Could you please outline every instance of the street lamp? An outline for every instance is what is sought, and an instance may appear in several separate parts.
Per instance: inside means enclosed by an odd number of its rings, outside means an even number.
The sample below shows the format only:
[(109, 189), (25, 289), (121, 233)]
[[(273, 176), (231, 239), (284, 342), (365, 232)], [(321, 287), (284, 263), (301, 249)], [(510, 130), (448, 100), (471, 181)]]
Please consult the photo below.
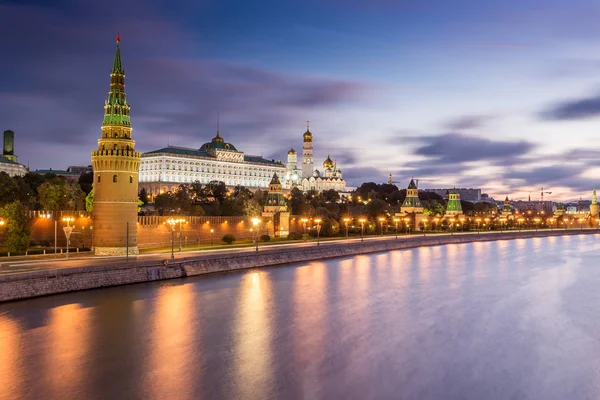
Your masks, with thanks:
[(212, 248), (213, 244), (213, 239), (214, 229), (211, 228), (210, 230), (211, 246)]
[(490, 218), (486, 218), (484, 219), (485, 223), (484, 226), (488, 226), (488, 230), (489, 228), (489, 224)]
[(451, 224), (450, 223), (451, 235), (453, 235), (453, 229), (455, 220), (454, 218), (450, 218), (449, 220)]
[(365, 241), (364, 240), (364, 224), (366, 221), (366, 219), (364, 218), (360, 218), (359, 221), (361, 224), (361, 242)]
[(256, 218), (252, 218), (252, 222), (256, 232), (255, 247), (256, 251), (258, 251), (258, 238), (259, 240), (258, 233), (259, 235), (258, 225), (259, 225), (261, 221), (260, 219), (255, 217)]
[(410, 228), (409, 221), (410, 223), (410, 218), (406, 217), (405, 219), (404, 217), (404, 221), (406, 225), (407, 230), (407, 234), (410, 234)]
[(504, 226), (504, 222), (506, 222), (506, 219), (504, 218), (503, 218), (499, 219), (499, 220), (501, 224), (501, 233), (503, 232)]
[(582, 230), (582, 228), (583, 218), (579, 218), (578, 221), (580, 226), (580, 230)]
[[(57, 220), (54, 218), (51, 217), (53, 216), (49, 213), (45, 214), (43, 214), (42, 213), (41, 218), (45, 218), (48, 219), (52, 218), (54, 222), (54, 258), (58, 257), (57, 256)], [(0, 225), (2, 225), (4, 221), (0, 221)]]
[(439, 217), (438, 219), (437, 217), (433, 219), (433, 221), (435, 225), (435, 226), (434, 230), (438, 230), (439, 228)]
[(322, 221), (320, 218), (316, 218), (314, 221), (317, 225), (317, 244), (319, 247), (320, 243), (320, 235), (321, 225), (320, 225)]
[(346, 217), (346, 218), (343, 219), (344, 223), (345, 223), (346, 231), (346, 238), (348, 238), (349, 237), (348, 224), (351, 219)]
[(426, 231), (428, 220), (429, 219), (425, 218), (422, 220), (423, 226), (423, 235), (426, 236)]
[(303, 235), (304, 237), (304, 241), (308, 240), (306, 238), (306, 225), (308, 221), (308, 219), (306, 218), (302, 218), (301, 221), (303, 223), (304, 235)]
[(568, 228), (568, 224), (569, 220), (568, 218), (564, 218), (563, 221), (565, 225), (565, 230), (569, 229)]
[(464, 231), (464, 223), (465, 219), (466, 218), (462, 217), (459, 219), (461, 223), (461, 231), (465, 232)]
[(171, 218), (167, 220), (172, 232), (172, 246), (171, 259), (174, 259), (174, 239), (175, 225), (177, 224), (177, 220)]
[(72, 217), (65, 217), (61, 219), (67, 223), (67, 227), (63, 227), (64, 232), (67, 240), (66, 259), (70, 258), (69, 257), (69, 253), (70, 237), (73, 229), (74, 228), (70, 227), (70, 222), (76, 220)]
[(478, 218), (476, 219), (477, 225), (477, 232), (479, 235), (480, 231), (480, 224), (482, 220), (480, 219), (482, 218)]
[(383, 236), (383, 224), (385, 220), (385, 218), (383, 217), (379, 217), (378, 219), (380, 223), (380, 235)]
[(538, 224), (540, 221), (540, 219), (538, 218), (534, 218), (535, 225), (535, 229), (537, 232), (538, 228)]
[(396, 239), (398, 239), (398, 226), (400, 219), (396, 218), (393, 219), (393, 220), (395, 223), (396, 235)]

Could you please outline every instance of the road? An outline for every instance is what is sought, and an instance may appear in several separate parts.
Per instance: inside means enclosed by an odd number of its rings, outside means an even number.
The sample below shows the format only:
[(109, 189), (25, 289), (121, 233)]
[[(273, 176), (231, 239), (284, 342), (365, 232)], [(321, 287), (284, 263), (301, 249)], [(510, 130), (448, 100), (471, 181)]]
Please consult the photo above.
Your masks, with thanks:
[[(0, 275), (16, 274), (44, 270), (52, 270), (99, 265), (128, 265), (156, 263), (157, 265), (170, 258), (170, 253), (162, 251), (154, 253), (144, 253), (126, 260), (123, 256), (97, 257), (91, 254), (81, 255), (68, 259), (56, 259), (47, 257), (43, 258), (19, 259), (12, 261), (0, 260)], [(361, 241), (360, 236), (348, 239), (323, 240), (318, 245), (317, 241), (297, 242), (281, 244), (259, 244), (259, 251), (266, 252), (296, 248), (320, 246), (333, 246), (346, 243), (357, 243)], [(252, 253), (256, 251), (254, 247), (231, 247), (211, 250), (190, 250), (174, 253), (175, 260), (195, 259), (202, 257), (213, 257), (221, 255)], [(478, 233), (474, 232), (461, 232), (428, 234), (428, 236), (473, 235), (482, 234), (489, 235), (500, 234), (500, 231), (483, 231)], [(395, 239), (394, 234), (384, 236), (366, 236), (363, 241), (371, 241), (390, 240)], [(423, 236), (414, 234), (409, 236), (405, 235), (399, 235), (397, 240), (412, 240)], [(584, 231), (597, 230), (593, 228), (585, 228)], [(532, 232), (535, 230), (522, 230), (520, 232)]]

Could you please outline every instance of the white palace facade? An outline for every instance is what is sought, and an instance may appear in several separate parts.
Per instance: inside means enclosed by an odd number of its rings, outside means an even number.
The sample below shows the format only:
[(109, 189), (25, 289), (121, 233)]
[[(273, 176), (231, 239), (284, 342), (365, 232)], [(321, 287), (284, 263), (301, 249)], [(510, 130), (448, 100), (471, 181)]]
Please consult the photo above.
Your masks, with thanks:
[(147, 192), (152, 198), (158, 194), (168, 191), (175, 191), (180, 184), (188, 184), (198, 181), (202, 184), (206, 184), (212, 181), (222, 181), (229, 187), (244, 186), (252, 190), (268, 188), (272, 178), (275, 173), (281, 176), (285, 175), (286, 167), (280, 161), (268, 160), (258, 156), (247, 155), (237, 149), (230, 143), (226, 143), (217, 130), (217, 135), (209, 142), (202, 145), (199, 149), (170, 146), (142, 154), (139, 175), (139, 189), (145, 188)]

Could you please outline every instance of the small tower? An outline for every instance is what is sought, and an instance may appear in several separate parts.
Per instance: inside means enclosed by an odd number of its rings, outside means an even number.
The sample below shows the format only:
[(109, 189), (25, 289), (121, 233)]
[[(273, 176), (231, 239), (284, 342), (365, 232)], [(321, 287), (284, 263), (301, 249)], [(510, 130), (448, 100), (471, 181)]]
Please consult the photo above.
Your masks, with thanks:
[(14, 132), (10, 130), (5, 130), (3, 137), (3, 151), (2, 156), (10, 161), (17, 162), (17, 158), (14, 151)]
[(313, 175), (314, 170), (313, 147), (313, 136), (309, 129), (309, 124), (307, 121), (307, 127), (306, 131), (303, 135), (303, 144), (302, 167), (302, 179), (310, 179)]
[(449, 216), (453, 217), (463, 215), (462, 207), (460, 200), (460, 194), (455, 190), (457, 189), (452, 189), (449, 193), (445, 216)]
[(424, 209), (420, 200), (418, 196), (418, 189), (413, 179), (412, 178), (407, 189), (406, 197), (401, 207), (401, 212), (406, 213), (423, 213)]
[(513, 208), (509, 199), (507, 195), (504, 201), (503, 207), (501, 215), (506, 218), (511, 217), (512, 217), (513, 213)]
[(592, 196), (592, 201), (590, 207), (590, 216), (593, 218), (597, 218), (599, 217), (600, 207), (597, 201), (596, 191), (595, 187)]
[(301, 181), (301, 171), (298, 170), (297, 161), (297, 153), (292, 147), (288, 152), (286, 168), (286, 175), (287, 187), (290, 188), (295, 185), (299, 184)]
[(117, 36), (115, 57), (110, 77), (110, 91), (104, 106), (105, 111), (101, 130), (102, 134), (98, 142), (98, 148), (91, 153), (94, 175), (93, 230), (93, 245), (96, 255), (125, 255), (127, 252), (132, 255), (138, 254), (137, 241), (138, 176), (141, 154), (135, 151), (135, 142), (132, 138), (132, 130), (130, 120), (130, 107), (126, 100), (124, 77), (120, 53), (120, 37)]
[(289, 234), (289, 223), (290, 213), (288, 207), (287, 201), (284, 196), (282, 190), (282, 186), (276, 173), (275, 172), (269, 185), (269, 190), (266, 201), (263, 207), (262, 217), (266, 220), (264, 221), (270, 235), (277, 237), (287, 237)]

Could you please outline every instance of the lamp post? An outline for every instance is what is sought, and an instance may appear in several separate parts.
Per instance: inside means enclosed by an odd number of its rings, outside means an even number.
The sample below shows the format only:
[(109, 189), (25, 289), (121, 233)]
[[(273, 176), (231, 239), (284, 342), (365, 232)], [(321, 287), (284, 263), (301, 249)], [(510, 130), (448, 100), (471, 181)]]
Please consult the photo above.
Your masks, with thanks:
[(480, 231), (480, 228), (481, 218), (477, 218), (476, 220), (477, 224), (477, 232), (479, 235)]
[(410, 234), (410, 218), (406, 217), (405, 219), (404, 217), (405, 226), (406, 224), (407, 234)]
[(304, 236), (303, 234), (304, 238), (304, 241), (308, 240), (306, 238), (306, 225), (308, 221), (308, 219), (306, 218), (302, 218), (301, 221), (303, 224)]
[(362, 218), (360, 218), (359, 221), (361, 224), (361, 242), (365, 241), (364, 240), (364, 224), (366, 221), (366, 219)]
[(380, 235), (383, 236), (383, 224), (385, 220), (385, 218), (383, 217), (379, 217), (378, 219), (380, 223)]
[(489, 224), (490, 218), (486, 218), (484, 219), (485, 223), (484, 226), (487, 226), (489, 230)]
[(317, 244), (319, 247), (320, 243), (320, 235), (321, 225), (320, 225), (322, 221), (320, 218), (316, 218), (314, 221), (317, 225)]
[(210, 231), (210, 236), (211, 244), (211, 248), (213, 245), (213, 239), (214, 229), (211, 228)]
[(428, 220), (429, 219), (425, 218), (422, 220), (423, 226), (423, 236), (426, 236), (426, 232)]
[(49, 213), (45, 214), (42, 214), (41, 217), (44, 218), (48, 219), (52, 218), (54, 222), (54, 258), (58, 257), (57, 256), (57, 220), (54, 218), (51, 217), (53, 216)]
[(350, 220), (351, 219), (346, 217), (346, 218), (343, 219), (344, 223), (345, 223), (346, 231), (346, 238), (350, 237), (349, 236), (348, 225)]
[(502, 219), (499, 219), (501, 226), (501, 233), (503, 232), (504, 226), (504, 222), (507, 220), (504, 218), (500, 218)]
[(583, 218), (579, 218), (578, 221), (580, 226), (580, 230), (584, 229), (582, 228)]
[(398, 226), (400, 219), (396, 218), (393, 219), (393, 220), (395, 223), (395, 229), (396, 239), (398, 239)]
[(564, 218), (563, 221), (563, 222), (565, 225), (565, 230), (569, 229), (568, 228), (568, 224), (569, 220), (568, 218)]
[(64, 217), (62, 220), (67, 223), (67, 227), (63, 227), (67, 241), (66, 258), (67, 259), (69, 259), (69, 254), (70, 236), (72, 232), (73, 228), (71, 227), (70, 226), (70, 222), (74, 221), (74, 217)]
[(454, 218), (450, 218), (449, 220), (451, 224), (450, 223), (451, 235), (453, 235), (453, 231), (455, 219)]
[(175, 225), (177, 224), (177, 220), (173, 219), (168, 219), (167, 222), (169, 225), (171, 229), (172, 233), (172, 241), (171, 239), (172, 244), (171, 259), (174, 259), (174, 241)]
[(462, 217), (459, 219), (461, 223), (461, 232), (464, 232), (464, 223), (465, 219), (466, 218)]
[(179, 252), (182, 252), (182, 223), (186, 222), (187, 223), (185, 219), (180, 218), (180, 219), (175, 220), (179, 223)]
[(538, 224), (540, 221), (540, 219), (538, 218), (534, 218), (535, 225), (535, 229), (537, 232), (538, 228)]
[(433, 219), (434, 224), (435, 226), (434, 230), (437, 230), (439, 227), (439, 217), (438, 219), (437, 217)]
[(259, 225), (261, 221), (260, 219), (255, 217), (256, 218), (252, 218), (252, 222), (256, 232), (255, 245), (255, 250), (258, 251), (258, 244), (259, 234), (258, 225)]

